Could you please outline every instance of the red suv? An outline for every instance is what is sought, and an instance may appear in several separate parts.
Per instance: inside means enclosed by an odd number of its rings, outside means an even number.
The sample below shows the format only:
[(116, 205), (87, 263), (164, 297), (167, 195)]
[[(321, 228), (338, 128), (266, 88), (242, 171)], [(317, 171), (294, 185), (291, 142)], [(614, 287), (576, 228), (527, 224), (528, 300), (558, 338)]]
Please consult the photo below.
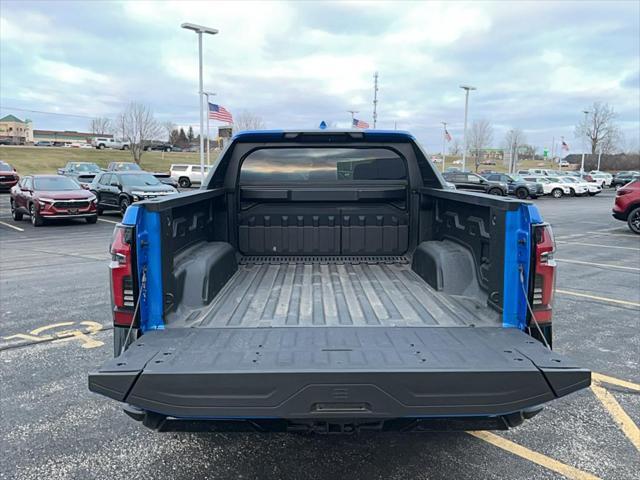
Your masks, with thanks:
[(616, 191), (616, 196), (612, 214), (615, 218), (626, 222), (633, 233), (640, 234), (640, 178), (637, 178)]
[(19, 177), (14, 168), (6, 162), (0, 161), (0, 190), (9, 191), (13, 186), (17, 184)]
[(11, 210), (14, 220), (21, 221), (24, 214), (29, 215), (34, 226), (39, 226), (43, 224), (45, 219), (76, 218), (85, 218), (88, 223), (96, 223), (97, 215), (96, 196), (84, 189), (73, 179), (65, 176), (55, 175), (34, 175), (25, 177), (11, 189)]

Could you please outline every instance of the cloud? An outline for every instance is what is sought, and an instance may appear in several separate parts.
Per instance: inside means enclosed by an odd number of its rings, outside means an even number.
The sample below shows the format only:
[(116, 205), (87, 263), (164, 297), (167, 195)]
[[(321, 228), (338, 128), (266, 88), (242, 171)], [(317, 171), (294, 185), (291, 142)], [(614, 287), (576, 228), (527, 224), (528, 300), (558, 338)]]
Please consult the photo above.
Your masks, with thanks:
[(112, 83), (109, 76), (94, 71), (86, 68), (83, 68), (66, 63), (42, 59), (35, 60), (34, 70), (38, 71), (42, 75), (48, 77), (53, 80), (68, 84), (77, 85), (88, 84), (95, 84), (106, 85)]
[[(496, 127), (496, 141), (499, 145), (503, 132), (512, 127), (522, 128), (531, 142), (542, 145), (555, 135), (570, 137), (584, 107), (597, 100), (614, 105), (627, 137), (638, 138), (640, 31), (640, 8), (636, 2), (586, 3), (576, 10), (575, 3), (347, 1), (343, 2), (176, 2), (172, 1), (72, 2), (13, 2), (4, 0), (0, 25), (1, 44), (0, 69), (3, 103), (25, 108), (112, 117), (132, 99), (150, 104), (160, 119), (186, 125), (198, 123), (198, 68), (196, 35), (179, 27), (182, 22), (200, 23), (220, 29), (220, 35), (204, 35), (204, 88), (218, 93), (217, 101), (234, 111), (250, 110), (264, 117), (269, 128), (310, 128), (322, 120), (339, 125), (349, 124), (348, 109), (357, 109), (362, 119), (372, 122), (373, 72), (380, 71), (378, 127), (410, 129), (429, 149), (440, 149), (441, 121), (448, 121), (452, 135), (461, 137), (465, 98), (458, 85), (467, 82), (479, 88), (470, 97), (470, 120), (487, 117)], [(72, 123), (59, 115), (37, 119), (43, 129)]]

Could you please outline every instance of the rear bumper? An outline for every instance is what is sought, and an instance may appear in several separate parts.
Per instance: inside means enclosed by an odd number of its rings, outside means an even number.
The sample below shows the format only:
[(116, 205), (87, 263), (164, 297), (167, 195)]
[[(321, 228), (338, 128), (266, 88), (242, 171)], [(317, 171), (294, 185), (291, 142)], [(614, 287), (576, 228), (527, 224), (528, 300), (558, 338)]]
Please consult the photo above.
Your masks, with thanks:
[(506, 418), (518, 418), (547, 402), (590, 385), (590, 372), (555, 354), (519, 330), (498, 328), (438, 327), (359, 327), (293, 328), (180, 329), (148, 332), (119, 357), (109, 362), (100, 371), (89, 375), (89, 390), (131, 405), (142, 412), (151, 428), (161, 428), (161, 424), (182, 421), (218, 424), (223, 421), (280, 420), (288, 425), (341, 424), (356, 425), (404, 420), (446, 419), (475, 429), (474, 422), (491, 422), (494, 428), (504, 428)]
[(618, 211), (614, 209), (612, 211), (612, 216), (616, 219), (623, 221), (627, 221), (627, 217), (628, 215), (626, 211)]

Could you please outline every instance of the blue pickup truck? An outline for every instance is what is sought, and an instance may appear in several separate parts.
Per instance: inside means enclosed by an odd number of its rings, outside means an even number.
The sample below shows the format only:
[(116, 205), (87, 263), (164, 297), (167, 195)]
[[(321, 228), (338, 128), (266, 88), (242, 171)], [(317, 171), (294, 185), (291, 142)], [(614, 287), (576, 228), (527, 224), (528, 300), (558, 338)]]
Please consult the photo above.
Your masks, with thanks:
[(140, 202), (130, 207), (113, 233), (110, 269), (113, 306), (115, 357), (89, 376), (89, 389), (122, 403), (125, 413), (154, 430), (261, 431), (300, 431), (322, 433), (351, 433), (364, 430), (405, 431), (508, 429), (539, 413), (543, 404), (589, 386), (592, 374), (551, 349), (555, 266), (553, 234), (534, 205), (521, 200), (452, 190), (433, 166), (413, 136), (403, 131), (360, 131), (257, 131), (238, 134), (219, 158), (199, 191)]

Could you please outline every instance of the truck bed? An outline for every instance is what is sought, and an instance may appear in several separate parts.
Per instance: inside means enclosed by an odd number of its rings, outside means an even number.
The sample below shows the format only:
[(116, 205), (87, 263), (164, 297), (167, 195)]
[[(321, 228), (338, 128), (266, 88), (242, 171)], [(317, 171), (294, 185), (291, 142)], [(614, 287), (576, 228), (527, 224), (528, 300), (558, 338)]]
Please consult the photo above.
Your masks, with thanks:
[(412, 270), (409, 259), (402, 257), (243, 257), (238, 270), (216, 297), (208, 309), (190, 322), (190, 326), (209, 328), (232, 327), (329, 326), (495, 326), (500, 324), (499, 313), (471, 297), (448, 295), (434, 289)]

